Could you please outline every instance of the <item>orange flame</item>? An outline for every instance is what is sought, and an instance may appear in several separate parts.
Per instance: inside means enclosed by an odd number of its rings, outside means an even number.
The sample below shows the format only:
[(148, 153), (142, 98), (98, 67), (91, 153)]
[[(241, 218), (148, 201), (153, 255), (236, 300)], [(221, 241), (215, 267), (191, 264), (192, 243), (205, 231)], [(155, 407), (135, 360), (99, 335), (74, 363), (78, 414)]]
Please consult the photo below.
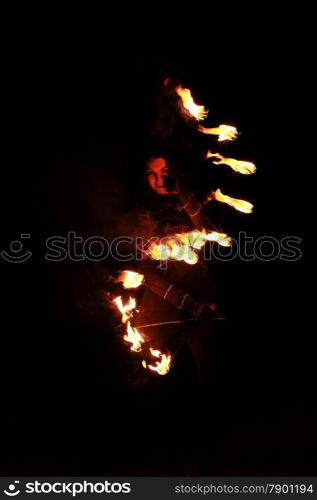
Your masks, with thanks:
[(187, 245), (183, 244), (177, 240), (176, 234), (175, 237), (171, 237), (165, 244), (152, 244), (147, 251), (148, 255), (154, 260), (173, 260), (184, 261), (189, 264), (194, 264), (198, 261), (198, 257), (196, 253)]
[(229, 196), (223, 194), (220, 189), (218, 189), (214, 192), (212, 192), (210, 198), (209, 196), (209, 201), (213, 199), (215, 199), (218, 201), (225, 203), (239, 211), (243, 212), (244, 213), (252, 213), (253, 209), (253, 205), (249, 202), (242, 200), (233, 198)]
[(189, 244), (195, 249), (198, 250), (202, 248), (205, 245), (206, 241), (212, 241), (216, 242), (222, 246), (231, 246), (232, 242), (231, 238), (226, 234), (213, 231), (208, 233), (204, 228), (202, 231), (197, 230), (187, 233), (180, 233), (176, 235), (182, 242)]
[(232, 141), (236, 139), (238, 135), (238, 132), (236, 128), (236, 127), (231, 126), (222, 124), (215, 128), (207, 128), (200, 126), (197, 128), (203, 133), (209, 135), (218, 135), (218, 142), (224, 141), (229, 140), (227, 141)]
[(245, 161), (238, 160), (233, 158), (229, 158), (225, 157), (218, 153), (213, 153), (209, 150), (206, 157), (206, 159), (213, 158), (218, 158), (218, 161), (212, 160), (215, 165), (225, 164), (229, 166), (235, 171), (245, 175), (251, 174), (255, 172), (256, 171), (256, 167), (253, 163)]
[(131, 344), (130, 350), (137, 352), (142, 349), (142, 345), (145, 341), (144, 337), (141, 334), (137, 329), (131, 326), (130, 319), (136, 306), (136, 302), (134, 298), (129, 297), (129, 302), (125, 305), (123, 304), (121, 296), (117, 296), (113, 301), (117, 306), (122, 315), (122, 323), (126, 324), (126, 334), (123, 339)]
[[(128, 303), (124, 305), (120, 296), (114, 299), (114, 301), (122, 315), (122, 322), (126, 324), (126, 333), (123, 338), (127, 342), (130, 344), (130, 350), (134, 352), (138, 352), (142, 350), (143, 344), (147, 342), (148, 338), (144, 336), (135, 328), (131, 326), (130, 319), (136, 306), (135, 298), (130, 297)], [(161, 352), (150, 347), (150, 352), (153, 357), (158, 358), (155, 365), (148, 365), (144, 359), (142, 362), (142, 366), (156, 372), (161, 375), (165, 375), (170, 370), (171, 355), (162, 354)]]
[(155, 357), (159, 359), (160, 360), (156, 361), (156, 365), (148, 365), (144, 359), (142, 362), (142, 366), (151, 370), (154, 371), (160, 375), (164, 375), (168, 373), (170, 369), (171, 360), (171, 356), (169, 353), (168, 355), (161, 353), (161, 351), (157, 349), (150, 348), (150, 351), (153, 357)]
[(199, 257), (196, 251), (201, 249), (205, 245), (206, 241), (214, 241), (223, 246), (231, 246), (231, 238), (224, 233), (200, 231), (196, 230), (185, 233), (178, 233), (172, 236), (168, 239), (164, 238), (164, 243), (159, 243), (161, 244), (154, 243), (148, 248), (147, 253), (153, 260), (174, 260), (183, 261), (191, 265), (197, 264)]
[(142, 283), (144, 279), (144, 275), (140, 274), (136, 272), (128, 271), (123, 271), (120, 275), (117, 281), (121, 281), (123, 283), (123, 287), (127, 289), (139, 287)]
[(129, 296), (129, 300), (128, 304), (124, 305), (123, 306), (122, 298), (121, 296), (117, 296), (113, 301), (117, 306), (122, 315), (122, 323), (126, 323), (132, 315), (133, 313), (132, 311), (134, 310), (136, 306), (136, 302), (134, 298), (130, 297)]
[(131, 343), (131, 345), (130, 349), (135, 352), (138, 352), (142, 350), (142, 345), (145, 341), (145, 340), (142, 335), (137, 329), (132, 327), (129, 321), (127, 323), (127, 334), (123, 337), (125, 341)]
[(176, 89), (177, 94), (181, 97), (183, 105), (183, 106), (191, 116), (195, 118), (197, 121), (201, 121), (205, 119), (207, 117), (208, 113), (204, 106), (200, 105), (197, 105), (194, 101), (191, 95), (191, 90), (182, 88), (182, 86), (178, 86)]

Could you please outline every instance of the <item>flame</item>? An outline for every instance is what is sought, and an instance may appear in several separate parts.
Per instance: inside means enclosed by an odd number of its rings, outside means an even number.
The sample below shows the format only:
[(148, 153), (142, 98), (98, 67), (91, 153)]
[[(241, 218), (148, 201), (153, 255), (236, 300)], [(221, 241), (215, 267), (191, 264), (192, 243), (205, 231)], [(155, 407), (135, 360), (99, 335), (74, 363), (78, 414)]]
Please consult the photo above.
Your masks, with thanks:
[(158, 358), (158, 361), (156, 361), (156, 365), (148, 365), (144, 359), (142, 362), (142, 366), (151, 370), (154, 371), (160, 375), (164, 375), (168, 373), (170, 369), (171, 360), (171, 356), (169, 353), (168, 355), (161, 353), (161, 351), (157, 349), (150, 348), (151, 355), (156, 358)]
[(145, 341), (144, 337), (142, 335), (137, 329), (132, 327), (129, 321), (127, 323), (127, 334), (123, 337), (126, 342), (130, 342), (132, 344), (131, 345), (130, 349), (135, 352), (138, 352), (142, 350), (142, 345)]
[(147, 253), (153, 260), (174, 260), (183, 261), (191, 265), (197, 264), (199, 257), (196, 251), (201, 249), (205, 245), (206, 241), (214, 241), (223, 246), (231, 246), (231, 238), (224, 233), (212, 232), (207, 232), (204, 228), (202, 231), (196, 230), (184, 233), (177, 233), (169, 238), (168, 239), (164, 238), (164, 243), (154, 243), (148, 248)]
[(176, 236), (170, 239), (164, 244), (152, 244), (147, 251), (148, 255), (154, 260), (173, 260), (184, 261), (189, 264), (195, 264), (198, 260), (198, 255), (187, 245), (177, 240)]
[(113, 301), (117, 306), (122, 315), (122, 323), (126, 323), (132, 315), (133, 313), (132, 311), (134, 310), (136, 306), (136, 302), (134, 298), (130, 297), (129, 296), (129, 300), (128, 304), (124, 305), (123, 306), (122, 298), (121, 296), (117, 296)]
[(245, 175), (251, 174), (255, 172), (256, 171), (256, 167), (253, 163), (245, 161), (238, 160), (233, 158), (229, 158), (225, 157), (218, 153), (213, 153), (209, 150), (206, 157), (206, 159), (213, 158), (218, 158), (218, 161), (212, 160), (215, 165), (225, 164), (229, 166), (235, 171)]
[(170, 251), (167, 245), (163, 244), (152, 244), (148, 249), (147, 254), (154, 260), (166, 260), (168, 259), (170, 255)]
[[(130, 343), (130, 350), (134, 352), (138, 352), (142, 350), (143, 344), (147, 342), (147, 337), (142, 335), (137, 329), (131, 326), (130, 319), (136, 306), (135, 298), (129, 297), (129, 302), (123, 306), (122, 297), (118, 296), (113, 301), (117, 306), (122, 315), (122, 321), (126, 326), (126, 333), (123, 338), (126, 342)], [(156, 372), (161, 375), (165, 375), (170, 370), (171, 355), (162, 354), (161, 352), (150, 347), (150, 352), (152, 356), (158, 358), (155, 365), (148, 365), (144, 359), (142, 362), (142, 366)]]
[(200, 126), (197, 128), (203, 133), (209, 135), (218, 135), (218, 140), (219, 142), (229, 140), (227, 141), (232, 141), (236, 139), (238, 135), (238, 132), (236, 128), (236, 127), (231, 126), (222, 124), (215, 128), (207, 128)]
[(123, 271), (120, 275), (117, 281), (122, 281), (123, 285), (123, 287), (127, 289), (139, 287), (142, 283), (144, 279), (144, 275), (140, 274), (136, 272), (128, 271)]
[[(136, 306), (135, 298), (129, 297), (129, 302), (124, 305), (122, 301), (122, 297), (118, 296), (113, 301), (117, 306), (122, 315), (122, 321), (126, 326), (126, 333), (123, 338), (126, 342), (130, 344), (130, 350), (134, 352), (139, 352), (143, 349), (144, 345), (149, 339), (137, 330), (137, 328), (132, 327), (130, 320), (133, 314), (133, 312)], [(162, 353), (158, 349), (154, 349), (150, 347), (149, 350), (152, 356), (158, 359), (155, 365), (148, 365), (144, 359), (142, 362), (142, 366), (161, 375), (165, 375), (169, 372), (171, 360), (171, 355)]]
[(205, 245), (206, 241), (213, 241), (218, 243), (223, 246), (231, 246), (232, 241), (230, 237), (224, 233), (219, 233), (214, 231), (208, 232), (204, 229), (201, 231), (197, 230), (187, 233), (181, 233), (176, 235), (179, 239), (185, 243), (190, 244), (195, 249), (199, 250)]
[(123, 337), (125, 341), (132, 343), (131, 344), (130, 350), (137, 352), (142, 349), (142, 344), (145, 340), (141, 333), (135, 328), (131, 327), (130, 319), (136, 306), (136, 302), (134, 298), (129, 297), (129, 302), (125, 305), (123, 305), (122, 298), (121, 296), (117, 296), (113, 301), (117, 306), (122, 315), (122, 323), (126, 324), (126, 335)]
[(231, 206), (237, 210), (242, 212), (245, 213), (251, 213), (253, 209), (253, 205), (250, 203), (246, 201), (238, 199), (233, 198), (229, 196), (223, 194), (219, 188), (215, 192), (211, 193), (209, 200), (214, 199), (218, 201), (223, 202)]
[(181, 97), (184, 109), (185, 108), (186, 109), (188, 113), (198, 121), (202, 121), (203, 120), (207, 117), (208, 113), (204, 106), (195, 104), (195, 103), (191, 95), (191, 90), (182, 88), (182, 86), (178, 86), (176, 89), (177, 94)]

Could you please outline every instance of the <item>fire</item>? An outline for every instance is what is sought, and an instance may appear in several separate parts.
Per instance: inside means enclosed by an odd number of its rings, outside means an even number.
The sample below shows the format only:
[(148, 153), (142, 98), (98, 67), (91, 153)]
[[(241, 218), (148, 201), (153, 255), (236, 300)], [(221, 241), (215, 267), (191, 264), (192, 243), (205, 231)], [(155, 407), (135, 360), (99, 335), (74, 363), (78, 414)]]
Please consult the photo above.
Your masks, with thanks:
[(169, 257), (171, 252), (170, 251), (168, 246), (164, 244), (152, 244), (149, 248), (147, 252), (148, 255), (154, 260), (167, 260)]
[(182, 88), (182, 86), (178, 86), (176, 89), (177, 94), (181, 97), (183, 105), (183, 106), (191, 116), (195, 118), (197, 121), (201, 121), (205, 119), (207, 117), (208, 113), (204, 106), (200, 105), (197, 105), (194, 101), (191, 95), (191, 90)]
[(138, 352), (142, 350), (142, 345), (145, 341), (144, 337), (142, 335), (137, 329), (132, 327), (129, 321), (127, 323), (127, 334), (123, 337), (125, 341), (131, 343), (131, 345), (130, 349), (135, 352)]
[(130, 321), (131, 317), (133, 316), (133, 312), (136, 306), (136, 302), (134, 298), (129, 297), (129, 302), (125, 305), (123, 304), (121, 296), (117, 296), (113, 301), (117, 306), (122, 315), (122, 323), (126, 325), (126, 334), (123, 339), (131, 344), (130, 350), (137, 352), (142, 349), (142, 345), (145, 341), (144, 337), (141, 334), (137, 329), (132, 327)]
[[(132, 327), (130, 321), (136, 306), (135, 298), (129, 297), (129, 302), (124, 305), (122, 301), (122, 297), (118, 296), (113, 301), (117, 306), (122, 315), (122, 321), (126, 326), (126, 333), (123, 338), (126, 342), (130, 344), (130, 350), (134, 352), (140, 352), (149, 339), (138, 331), (137, 328)], [(158, 359), (155, 365), (147, 364), (145, 360), (142, 361), (142, 366), (145, 368), (155, 372), (160, 375), (164, 375), (169, 372), (171, 360), (171, 355), (162, 353), (158, 349), (148, 348), (153, 357)]]
[(236, 139), (238, 136), (238, 132), (236, 128), (236, 127), (231, 126), (222, 124), (215, 128), (207, 128), (200, 126), (199, 125), (198, 130), (205, 134), (210, 135), (218, 135), (218, 142), (224, 141), (229, 140), (227, 141), (232, 141)]
[(181, 241), (186, 242), (193, 242), (189, 243), (194, 247), (192, 248), (199, 250), (205, 245), (206, 241), (213, 241), (223, 246), (231, 246), (232, 242), (231, 238), (227, 234), (223, 233), (219, 233), (214, 231), (208, 232), (204, 229), (201, 231), (197, 230), (187, 233), (181, 233), (176, 235)]
[(253, 163), (245, 161), (238, 160), (233, 158), (229, 158), (225, 157), (218, 153), (213, 153), (209, 150), (206, 157), (206, 159), (213, 158), (218, 158), (218, 161), (212, 160), (215, 165), (225, 164), (229, 166), (235, 171), (245, 175), (251, 174), (255, 172), (256, 171), (256, 167)]
[(133, 313), (132, 311), (134, 310), (136, 306), (136, 302), (134, 298), (130, 297), (129, 298), (129, 302), (125, 305), (123, 305), (122, 298), (121, 296), (117, 296), (113, 301), (117, 306), (122, 315), (122, 323), (126, 323), (132, 315)]
[(142, 362), (142, 366), (151, 370), (154, 371), (160, 375), (164, 375), (168, 373), (170, 369), (171, 360), (171, 356), (169, 353), (168, 355), (161, 353), (161, 351), (157, 349), (150, 348), (151, 355), (156, 358), (158, 358), (158, 361), (156, 361), (156, 365), (148, 365), (144, 359)]
[(189, 264), (195, 264), (198, 260), (198, 256), (194, 250), (189, 247), (191, 246), (184, 244), (178, 240), (176, 234), (175, 237), (171, 237), (165, 244), (152, 244), (147, 251), (148, 255), (154, 260), (173, 260), (184, 261)]
[(218, 201), (225, 203), (239, 211), (243, 212), (244, 213), (252, 213), (253, 209), (253, 205), (249, 202), (242, 200), (233, 198), (229, 196), (223, 194), (220, 189), (215, 190), (217, 191), (211, 193), (209, 200), (215, 199)]
[(161, 244), (154, 243), (148, 248), (147, 253), (153, 260), (174, 260), (183, 261), (191, 265), (197, 264), (199, 257), (196, 250), (199, 250), (205, 245), (206, 241), (214, 241), (223, 246), (231, 246), (231, 238), (224, 233), (200, 231), (196, 230), (185, 233), (178, 233), (172, 236), (168, 239), (164, 238), (164, 243), (159, 243)]
[(140, 274), (136, 272), (128, 271), (123, 271), (117, 280), (119, 283), (119, 281), (123, 283), (123, 287), (127, 289), (139, 287), (142, 283), (144, 279), (144, 275)]

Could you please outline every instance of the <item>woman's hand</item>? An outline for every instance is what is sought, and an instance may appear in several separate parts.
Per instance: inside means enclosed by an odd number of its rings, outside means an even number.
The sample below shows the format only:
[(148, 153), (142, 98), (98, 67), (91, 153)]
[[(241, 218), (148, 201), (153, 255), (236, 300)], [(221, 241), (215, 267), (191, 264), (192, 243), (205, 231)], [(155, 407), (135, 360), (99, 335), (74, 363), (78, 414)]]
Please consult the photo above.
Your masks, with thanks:
[[(188, 199), (191, 195), (190, 191), (185, 182), (183, 177), (179, 175), (178, 175), (171, 177), (167, 177), (167, 179), (171, 179), (173, 182), (166, 181), (168, 193), (172, 195), (177, 197), (182, 204), (184, 204)], [(172, 184), (172, 188), (168, 190), (168, 183)]]

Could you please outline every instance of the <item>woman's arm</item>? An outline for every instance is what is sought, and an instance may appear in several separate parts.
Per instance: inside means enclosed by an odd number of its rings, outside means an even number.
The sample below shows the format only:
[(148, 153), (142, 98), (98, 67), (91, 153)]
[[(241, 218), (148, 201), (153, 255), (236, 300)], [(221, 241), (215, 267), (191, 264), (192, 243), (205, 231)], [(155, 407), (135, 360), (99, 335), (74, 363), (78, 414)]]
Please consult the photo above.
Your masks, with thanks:
[(178, 177), (176, 184), (176, 188), (173, 194), (176, 195), (180, 203), (179, 209), (185, 211), (190, 218), (195, 228), (201, 231), (204, 229), (209, 230), (215, 229), (212, 223), (206, 214), (202, 204), (196, 199), (195, 195), (191, 192), (182, 179)]
[(214, 304), (208, 304), (196, 299), (190, 294), (168, 282), (153, 266), (153, 261), (146, 259), (140, 261), (134, 266), (134, 270), (144, 275), (144, 286), (167, 302), (173, 305), (179, 309), (183, 309), (185, 312), (189, 313), (191, 317), (203, 319), (213, 319), (219, 316), (218, 307)]
[(190, 218), (195, 228), (201, 231), (204, 229), (208, 230), (209, 229), (214, 229), (213, 225), (207, 216), (205, 212), (201, 203), (197, 200), (193, 194), (186, 196), (181, 196), (179, 197), (181, 204), (181, 209), (185, 211)]

